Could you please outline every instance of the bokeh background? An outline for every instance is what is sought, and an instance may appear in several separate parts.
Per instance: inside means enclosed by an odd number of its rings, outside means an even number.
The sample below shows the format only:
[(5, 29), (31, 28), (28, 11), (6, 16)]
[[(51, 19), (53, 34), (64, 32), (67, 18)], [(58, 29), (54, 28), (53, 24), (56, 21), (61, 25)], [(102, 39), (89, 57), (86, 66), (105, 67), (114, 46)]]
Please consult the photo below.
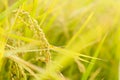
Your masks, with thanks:
[[(12, 59), (5, 56), (4, 57), (5, 52), (9, 51), (12, 53), (6, 53), (12, 55), (13, 52), (15, 52), (13, 48), (9, 48), (5, 46), (7, 45), (13, 47), (20, 52), (16, 52), (17, 54), (22, 53), (26, 53), (21, 56), (23, 57), (17, 55), (17, 57), (19, 57), (23, 60), (30, 63), (47, 70), (48, 72), (48, 73), (39, 73), (35, 72), (35, 75), (39, 76), (43, 75), (43, 78), (39, 77), (39, 80), (54, 80), (54, 78), (51, 78), (55, 76), (56, 75), (52, 73), (60, 73), (58, 77), (59, 78), (55, 78), (56, 80), (60, 79), (61, 80), (118, 80), (118, 75), (119, 71), (118, 70), (119, 66), (120, 50), (120, 0), (0, 0), (0, 45), (1, 45), (0, 49), (1, 57), (0, 56), (1, 63), (3, 62), (5, 63), (1, 65), (0, 80), (37, 80), (30, 76), (31, 73), (30, 73), (23, 69), (23, 71), (26, 76), (26, 78), (21, 79), (19, 75), (15, 76), (19, 78), (12, 79), (9, 77), (11, 73), (10, 74), (10, 69), (9, 67)], [(21, 52), (27, 49), (26, 45), (30, 44), (29, 39), (34, 39), (33, 35), (34, 35), (33, 31), (32, 31), (22, 22), (18, 19), (19, 20), (15, 20), (19, 17), (16, 16), (19, 15), (19, 11), (18, 11), (18, 15), (13, 12), (16, 10), (24, 10), (24, 11), (28, 12), (31, 17), (32, 18), (36, 20), (37, 20), (39, 26), (43, 31), (49, 43), (52, 47), (51, 51), (51, 63), (47, 65), (43, 63), (39, 63), (32, 61), (32, 60), (37, 52), (30, 52), (32, 53), (25, 52)], [(32, 48), (30, 49), (38, 49), (38, 47), (32, 47), (37, 44), (33, 44), (29, 46)], [(14, 63), (18, 64), (20, 62), (18, 60), (18, 63), (16, 62)], [(52, 72), (50, 73), (49, 74), (49, 69)], [(22, 47), (20, 46), (24, 46), (24, 48)], [(48, 67), (50, 68), (45, 68)]]

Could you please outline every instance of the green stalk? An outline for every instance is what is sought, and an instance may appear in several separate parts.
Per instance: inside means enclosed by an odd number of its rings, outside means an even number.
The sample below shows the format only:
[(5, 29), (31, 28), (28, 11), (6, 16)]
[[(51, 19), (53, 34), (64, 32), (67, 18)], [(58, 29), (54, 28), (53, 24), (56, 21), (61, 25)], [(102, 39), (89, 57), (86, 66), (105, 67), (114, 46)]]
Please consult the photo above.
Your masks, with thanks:
[[(87, 70), (86, 68), (86, 72), (83, 74), (82, 79), (83, 80), (88, 80), (88, 78), (92, 70), (94, 65), (95, 65), (96, 60), (94, 59), (92, 59), (91, 62), (93, 64), (89, 64)], [(99, 45), (98, 46), (98, 47), (93, 56), (94, 57), (96, 58), (96, 56), (97, 58), (99, 54), (103, 44), (107, 36), (107, 33), (103, 38)]]
[(17, 2), (12, 5), (12, 6), (8, 8), (4, 11), (1, 13), (0, 14), (0, 21), (1, 21), (13, 11), (11, 10), (13, 10), (18, 7), (26, 1), (28, 0), (18, 0)]

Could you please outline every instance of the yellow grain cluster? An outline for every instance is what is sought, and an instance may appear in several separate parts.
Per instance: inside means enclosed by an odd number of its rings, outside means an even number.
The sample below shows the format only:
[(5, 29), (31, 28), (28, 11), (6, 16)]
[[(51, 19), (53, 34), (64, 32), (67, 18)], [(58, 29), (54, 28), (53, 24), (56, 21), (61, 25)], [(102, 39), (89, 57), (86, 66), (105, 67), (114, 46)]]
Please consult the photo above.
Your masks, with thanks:
[[(45, 35), (40, 27), (35, 19), (32, 18), (28, 12), (24, 11), (20, 10), (22, 11), (19, 11), (19, 17), (22, 22), (27, 26), (31, 29), (29, 30), (32, 30), (34, 34), (35, 39), (39, 40), (39, 43), (37, 43), (41, 45), (40, 46), (41, 52), (40, 52), (44, 57), (45, 55), (45, 62), (51, 61), (50, 60), (50, 55), (49, 44), (45, 36)], [(41, 59), (43, 59), (42, 57)]]

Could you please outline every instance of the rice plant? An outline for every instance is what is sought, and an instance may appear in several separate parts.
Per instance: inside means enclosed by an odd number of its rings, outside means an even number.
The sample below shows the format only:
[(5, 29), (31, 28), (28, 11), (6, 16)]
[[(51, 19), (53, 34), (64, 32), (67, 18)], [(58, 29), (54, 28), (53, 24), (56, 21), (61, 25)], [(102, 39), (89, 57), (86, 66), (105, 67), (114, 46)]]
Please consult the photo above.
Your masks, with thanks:
[(119, 22), (120, 18), (120, 13), (119, 9), (120, 5), (120, 1), (118, 0), (78, 0), (0, 0), (0, 80), (119, 80), (119, 68), (120, 56), (119, 52), (120, 46), (119, 44), (120, 40), (120, 26)]

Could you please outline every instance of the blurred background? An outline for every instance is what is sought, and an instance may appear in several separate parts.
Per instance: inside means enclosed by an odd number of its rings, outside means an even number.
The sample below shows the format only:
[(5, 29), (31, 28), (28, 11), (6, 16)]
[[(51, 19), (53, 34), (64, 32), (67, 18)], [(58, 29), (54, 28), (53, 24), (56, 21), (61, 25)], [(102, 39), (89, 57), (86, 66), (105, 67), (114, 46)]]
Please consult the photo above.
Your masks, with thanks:
[[(59, 70), (64, 77), (64, 79), (62, 80), (118, 80), (118, 76), (119, 70), (118, 70), (120, 55), (119, 50), (120, 52), (120, 0), (0, 0), (0, 27), (5, 30), (4, 34), (7, 35), (6, 32), (13, 26), (11, 33), (20, 36), (22, 36), (33, 39), (33, 32), (21, 22), (17, 19), (15, 23), (15, 17), (13, 13), (14, 10), (23, 10), (29, 13), (31, 17), (37, 20), (38, 24), (43, 31), (49, 43), (54, 46), (59, 47), (67, 51), (67, 52), (60, 50), (55, 49), (55, 50), (51, 51), (51, 57), (52, 61), (62, 66), (63, 67)], [(17, 46), (18, 48), (18, 42), (20, 45), (21, 46), (23, 42), (23, 45), (28, 44), (23, 41), (14, 39), (16, 37), (13, 37), (9, 36), (9, 38), (6, 44), (8, 44), (15, 47)], [(6, 62), (3, 69), (1, 73), (5, 75), (0, 75), (0, 79), (3, 80), (10, 80), (8, 77), (9, 74), (5, 71), (8, 70), (9, 72), (9, 67), (7, 70), (5, 65), (8, 65), (8, 62)], [(75, 52), (76, 53), (77, 53), (89, 56), (90, 57), (78, 56), (79, 58), (74, 57)], [(26, 58), (26, 54), (22, 59), (23, 59), (27, 61), (33, 56), (30, 56)], [(73, 56), (72, 59), (67, 57), (70, 57), (67, 55)], [(53, 79), (41, 79), (44, 80), (55, 80)], [(29, 78), (28, 78), (26, 80), (34, 80)], [(52, 65), (53, 69), (56, 64)], [(20, 80), (24, 80), (25, 79), (18, 79)], [(4, 37), (0, 37), (1, 39)], [(61, 53), (63, 54), (58, 54)]]

